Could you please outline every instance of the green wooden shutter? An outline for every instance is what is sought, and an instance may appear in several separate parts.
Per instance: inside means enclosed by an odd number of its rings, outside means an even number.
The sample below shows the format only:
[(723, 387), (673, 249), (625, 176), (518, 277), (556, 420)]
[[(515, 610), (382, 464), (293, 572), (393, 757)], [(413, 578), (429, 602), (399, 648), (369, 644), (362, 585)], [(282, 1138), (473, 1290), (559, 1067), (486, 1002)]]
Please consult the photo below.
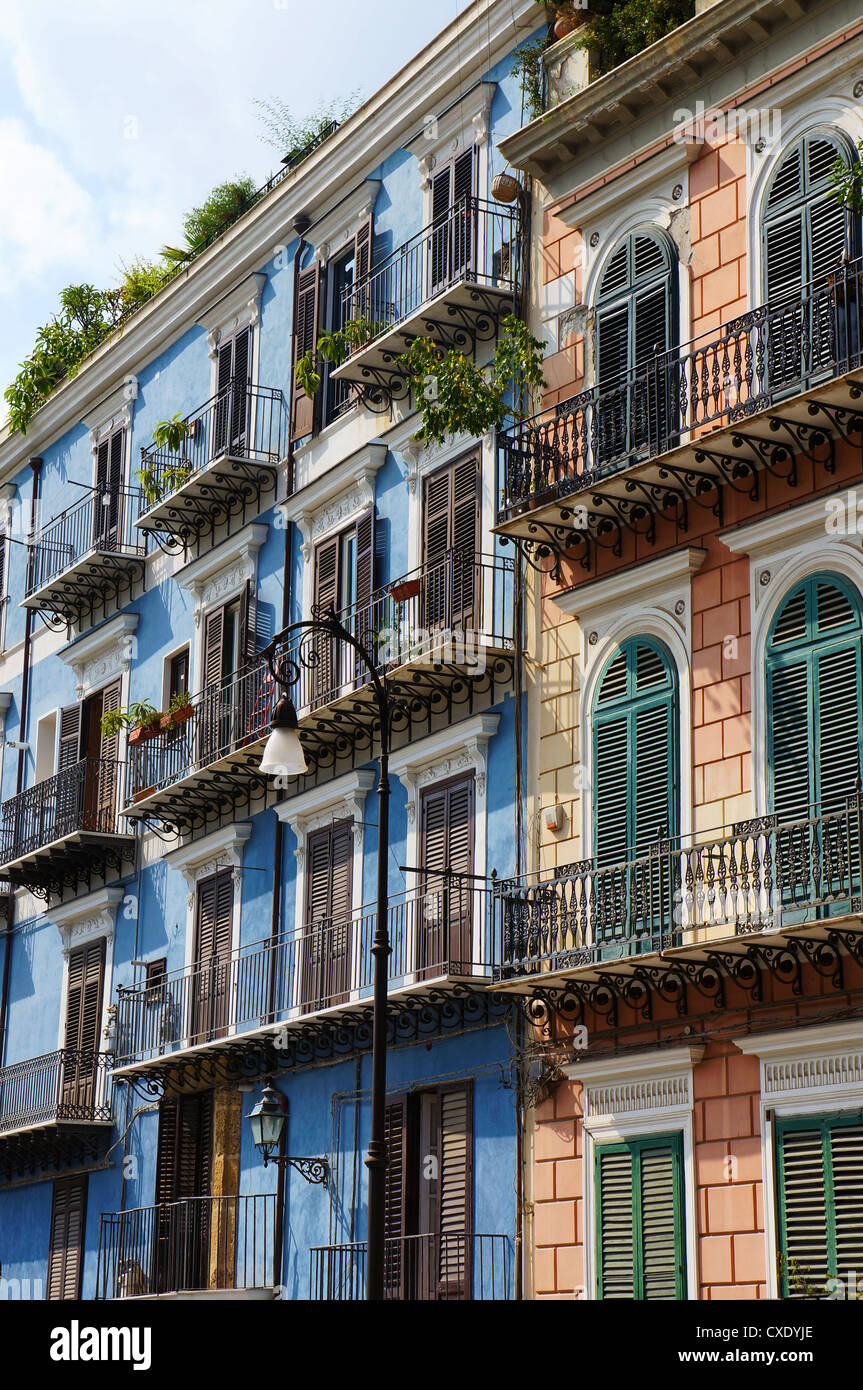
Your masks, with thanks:
[(776, 1122), (777, 1197), (779, 1218), (781, 1292), (786, 1298), (824, 1293), (828, 1278), (845, 1279), (853, 1271), (863, 1270), (863, 1117), (859, 1110), (814, 1117), (797, 1117)]
[(680, 1135), (636, 1139), (611, 1145), (596, 1146), (595, 1157), (597, 1297), (602, 1299), (677, 1300), (686, 1298), (682, 1145)]
[(768, 752), (771, 809), (780, 821), (804, 819), (814, 810), (835, 812), (854, 791), (861, 764), (861, 616), (859, 600), (843, 580), (831, 575), (812, 576), (789, 593), (773, 622), (767, 644)]
[(594, 747), (594, 845), (598, 864), (621, 863), (632, 851), (641, 854), (658, 838), (677, 834), (679, 793), (677, 689), (674, 667), (667, 653), (648, 638), (630, 639), (611, 657), (600, 680), (593, 709)]

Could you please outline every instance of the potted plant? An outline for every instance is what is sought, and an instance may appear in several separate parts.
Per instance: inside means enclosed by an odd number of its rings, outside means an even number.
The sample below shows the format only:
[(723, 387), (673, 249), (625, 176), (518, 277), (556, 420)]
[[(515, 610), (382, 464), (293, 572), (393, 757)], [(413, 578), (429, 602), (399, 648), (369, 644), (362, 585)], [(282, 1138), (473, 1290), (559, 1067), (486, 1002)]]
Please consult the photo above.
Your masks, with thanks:
[(417, 597), (421, 590), (421, 581), (419, 577), (401, 579), (391, 585), (389, 591), (395, 602), (402, 604), (409, 599)]
[(559, 0), (559, 3), (547, 4), (545, 0), (536, 0), (536, 3), (542, 4), (545, 9), (553, 8), (556, 13), (556, 17), (553, 28), (554, 35), (558, 39), (562, 39), (585, 22), (588, 16), (585, 9), (581, 8), (579, 13), (576, 12), (575, 4), (570, 0)]
[(128, 741), (130, 747), (134, 747), (158, 735), (161, 715), (149, 701), (142, 701), (131, 704), (127, 713), (130, 731)]
[(161, 715), (160, 722), (161, 728), (166, 731), (173, 727), (177, 727), (191, 718), (193, 711), (190, 694), (186, 691), (176, 692), (171, 698), (168, 710)]

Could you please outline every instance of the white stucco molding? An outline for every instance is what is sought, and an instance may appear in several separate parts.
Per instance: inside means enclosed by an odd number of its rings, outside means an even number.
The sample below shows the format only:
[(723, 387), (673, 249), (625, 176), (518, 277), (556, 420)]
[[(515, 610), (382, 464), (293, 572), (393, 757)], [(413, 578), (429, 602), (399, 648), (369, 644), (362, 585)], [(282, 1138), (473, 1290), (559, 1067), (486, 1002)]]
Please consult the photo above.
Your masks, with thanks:
[(424, 122), (423, 130), (415, 140), (408, 142), (407, 147), (416, 153), (422, 188), (429, 187), (433, 169), (463, 143), (465, 134), (469, 134), (473, 144), (483, 147), (488, 139), (491, 109), (497, 86), (496, 82), (483, 80), (439, 116), (430, 114)]
[(167, 854), (165, 860), (170, 868), (178, 870), (183, 874), (188, 890), (188, 908), (193, 908), (197, 885), (199, 881), (214, 874), (220, 870), (231, 868), (235, 891), (241, 886), (243, 850), (252, 833), (251, 822), (240, 822), (223, 828)]
[(122, 383), (108, 394), (91, 410), (83, 416), (83, 422), (90, 432), (91, 452), (95, 454), (100, 439), (116, 427), (122, 425), (127, 431), (131, 428), (135, 402), (138, 396), (138, 382), (136, 376), (128, 375)]
[(255, 579), (258, 552), (266, 541), (269, 529), (267, 524), (253, 523), (209, 552), (185, 567), (176, 576), (177, 585), (188, 592), (193, 599), (195, 627), (199, 627), (202, 613), (212, 603), (237, 591), (246, 581)]
[(135, 635), (139, 620), (139, 613), (125, 611), (57, 653), (60, 659), (73, 670), (76, 680), (76, 695), (79, 700), (118, 676), (123, 677), (130, 671), (136, 647)]
[(103, 937), (110, 943), (114, 939), (116, 912), (126, 893), (124, 887), (106, 887), (65, 904), (48, 909), (45, 913), (46, 918), (56, 926), (60, 935), (63, 955), (67, 957), (72, 949)]
[(275, 812), (278, 819), (289, 826), (298, 841), (295, 856), (300, 866), (304, 864), (305, 840), (309, 833), (328, 825), (337, 820), (352, 819), (355, 845), (362, 843), (365, 798), (376, 782), (376, 772), (371, 769), (360, 769), (328, 784), (313, 788), (276, 806)]
[(764, 1106), (790, 1112), (836, 1107), (840, 1104), (849, 1107), (863, 1104), (863, 1020), (826, 1025), (796, 1027), (770, 1033), (750, 1035), (734, 1040), (734, 1045), (744, 1054), (757, 1056), (761, 1064), (761, 1098)]
[(215, 304), (200, 315), (196, 323), (205, 329), (210, 358), (216, 358), (220, 341), (247, 326), (254, 327), (259, 323), (261, 298), (268, 276), (262, 272), (253, 272), (237, 284)]
[(474, 772), (477, 797), (476, 822), (480, 822), (479, 803), (481, 797), (484, 805), (487, 793), (487, 766), (488, 744), (499, 728), (500, 715), (496, 713), (483, 713), (409, 745), (390, 756), (390, 773), (401, 781), (407, 792), (407, 819), (409, 828), (416, 824), (418, 797), (425, 787), (463, 773)]
[(312, 233), (315, 245), (314, 258), (323, 264), (352, 242), (360, 225), (372, 214), (383, 182), (379, 178), (367, 178), (357, 185), (328, 213), (316, 221)]
[(336, 469), (332, 469), (279, 505), (278, 510), (287, 522), (295, 522), (300, 529), (302, 540), (302, 554), (308, 565), (314, 543), (329, 532), (345, 524), (373, 504), (375, 495), (375, 476), (385, 462), (388, 451), (386, 444), (375, 442), (368, 444)]
[(673, 1049), (652, 1049), (648, 1052), (590, 1060), (578, 1060), (565, 1064), (562, 1069), (569, 1078), (582, 1082), (584, 1089), (584, 1124), (589, 1127), (598, 1121), (605, 1123), (619, 1121), (623, 1116), (650, 1115), (653, 1122), (675, 1110), (691, 1111), (693, 1101), (692, 1068), (703, 1059), (705, 1044), (693, 1044)]

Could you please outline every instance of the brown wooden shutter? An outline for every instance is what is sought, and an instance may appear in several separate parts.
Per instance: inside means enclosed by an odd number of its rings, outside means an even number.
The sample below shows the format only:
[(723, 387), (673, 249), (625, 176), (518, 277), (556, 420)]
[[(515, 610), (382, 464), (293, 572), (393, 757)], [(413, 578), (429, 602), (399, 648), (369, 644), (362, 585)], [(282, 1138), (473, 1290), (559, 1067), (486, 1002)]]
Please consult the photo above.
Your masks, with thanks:
[(256, 602), (251, 580), (247, 579), (241, 597), (239, 615), (238, 656), (238, 670), (242, 673), (254, 662), (256, 655)]
[(242, 449), (245, 444), (248, 413), (248, 391), (250, 380), (250, 366), (251, 330), (247, 328), (237, 334), (233, 341), (231, 424), (231, 443), (234, 448)]
[(477, 588), (475, 580), (478, 533), (480, 476), (478, 455), (471, 455), (435, 473), (425, 481), (423, 532), (426, 606), (424, 625), (430, 628), (467, 629), (475, 627), (474, 600)]
[(80, 1296), (86, 1213), (87, 1179), (86, 1175), (54, 1181), (53, 1190), (46, 1296), (49, 1300), (77, 1300)]
[(441, 1089), (439, 1096), (440, 1129), (439, 1134), (439, 1167), (438, 1232), (439, 1241), (438, 1292), (448, 1298), (468, 1299), (470, 1295), (470, 1244), (472, 1201), (472, 1093), (471, 1087), (459, 1086)]
[[(356, 608), (356, 621), (354, 625), (354, 634), (374, 659), (374, 634), (379, 626), (373, 596), (375, 589), (375, 508), (361, 515), (356, 524), (356, 574), (355, 578)], [(368, 679), (367, 669), (357, 653), (355, 665), (356, 684), (364, 684)]]
[[(113, 818), (116, 811), (116, 796), (119, 750), (119, 733), (107, 736), (103, 732), (100, 738), (98, 778), (98, 798), (97, 813), (99, 827), (108, 830), (114, 830)], [(115, 712), (120, 708), (121, 694), (121, 682), (118, 680), (105, 688), (102, 694), (101, 714)]]
[(213, 957), (224, 958), (231, 953), (234, 887), (232, 872), (222, 872), (202, 881), (198, 886), (195, 962), (206, 963)]
[(165, 1098), (160, 1102), (156, 1173), (156, 1203), (166, 1203), (209, 1194), (211, 1183), (212, 1124), (213, 1098), (212, 1091), (199, 1094)]
[(197, 895), (193, 977), (191, 982), (190, 999), (191, 1012), (190, 1033), (195, 1043), (223, 1036), (230, 1020), (230, 1000), (232, 978), (231, 961), (233, 930), (234, 885), (231, 871), (215, 875), (199, 883)]
[[(294, 310), (294, 336), (293, 366), (294, 372), (298, 361), (306, 352), (314, 350), (317, 344), (321, 273), (320, 265), (316, 262), (312, 267), (302, 272), (298, 278), (297, 299)], [(299, 385), (294, 375), (292, 387), (291, 438), (297, 439), (312, 432), (315, 422), (315, 399), (310, 399)]]
[[(316, 547), (314, 559), (314, 605), (325, 610), (336, 607), (339, 589), (340, 536), (321, 543)], [(324, 701), (331, 696), (338, 679), (338, 644), (325, 635), (317, 635), (312, 639), (316, 652), (316, 663), (312, 671), (312, 701)]]
[[(374, 319), (375, 315), (371, 311), (369, 287), (366, 283), (371, 270), (373, 257), (373, 218), (369, 217), (361, 223), (355, 235), (354, 255), (353, 292), (350, 304), (350, 317), (356, 319), (367, 317)], [(334, 304), (334, 312), (340, 316), (342, 307)]]
[(472, 891), (470, 879), (446, 878), (446, 872), (469, 875), (474, 872), (475, 806), (474, 778), (470, 776), (428, 789), (422, 794), (420, 821), (420, 862), (427, 873), (418, 907), (417, 940), (419, 957), (418, 969), (427, 975), (470, 973), (472, 958)]
[(351, 974), (353, 839), (351, 820), (309, 834), (307, 842), (306, 906), (306, 942), (304, 950), (303, 1004), (310, 1007), (322, 1004), (339, 1002), (349, 991)]
[(408, 1098), (404, 1096), (388, 1097), (385, 1109), (384, 1123), (387, 1161), (385, 1180), (385, 1217), (384, 1287), (386, 1297), (397, 1298), (402, 1297), (405, 1266), (404, 1239), (407, 1229), (408, 1159)]
[(60, 726), (57, 761), (57, 771), (63, 771), (74, 766), (79, 760), (81, 725), (81, 705), (77, 704), (62, 709), (60, 713)]
[(104, 937), (70, 952), (68, 963), (68, 982), (66, 1012), (65, 1045), (67, 1049), (97, 1052), (98, 1048), (104, 978), (106, 943)]
[(204, 643), (204, 684), (206, 689), (222, 686), (223, 670), (224, 621), (225, 620), (224, 607), (209, 612), (206, 619)]

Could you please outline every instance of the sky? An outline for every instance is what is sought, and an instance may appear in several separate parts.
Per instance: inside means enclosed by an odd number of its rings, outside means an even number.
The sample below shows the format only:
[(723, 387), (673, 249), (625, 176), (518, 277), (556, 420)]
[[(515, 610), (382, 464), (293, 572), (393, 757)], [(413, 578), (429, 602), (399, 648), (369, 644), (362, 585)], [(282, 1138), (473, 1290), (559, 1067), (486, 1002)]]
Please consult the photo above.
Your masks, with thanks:
[(0, 185), (4, 193), (0, 221), (0, 394), (33, 344), (36, 329), (56, 311), (58, 293), (66, 284), (87, 281), (106, 288), (116, 285), (121, 265), (157, 253), (162, 244), (182, 244), (182, 215), (224, 179), (246, 172), (261, 184), (278, 165), (281, 153), (267, 145), (253, 99), (282, 98), (297, 118), (314, 112), (324, 101), (345, 99), (357, 89), (367, 98), (469, 4), (469, 0), (364, 0), (150, 0), (137, 5), (111, 0), (0, 0)]

